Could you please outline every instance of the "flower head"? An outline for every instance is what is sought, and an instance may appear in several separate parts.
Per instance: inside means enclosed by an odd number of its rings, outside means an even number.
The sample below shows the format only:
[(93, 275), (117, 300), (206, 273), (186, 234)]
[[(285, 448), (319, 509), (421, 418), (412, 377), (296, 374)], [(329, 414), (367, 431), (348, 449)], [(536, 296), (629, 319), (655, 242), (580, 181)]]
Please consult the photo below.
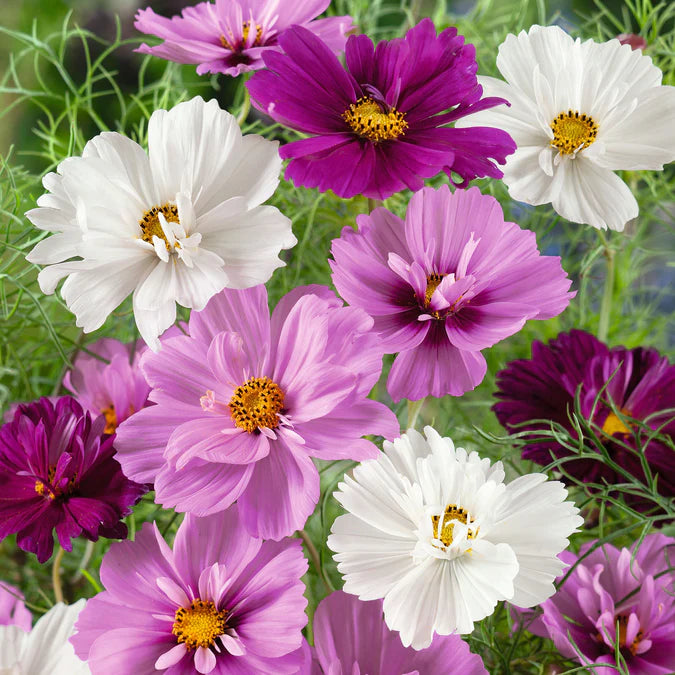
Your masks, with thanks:
[(403, 646), (398, 634), (390, 630), (384, 622), (382, 600), (362, 601), (342, 591), (335, 591), (325, 598), (318, 605), (313, 622), (315, 650), (313, 675), (340, 673), (362, 673), (370, 675), (399, 675), (403, 673), (435, 673), (447, 675), (488, 675), (480, 657), (470, 652), (468, 645), (458, 635), (436, 636), (430, 646), (419, 651)]
[(638, 215), (638, 205), (629, 188), (613, 171), (620, 170), (658, 170), (675, 158), (675, 136), (672, 132), (672, 120), (675, 116), (675, 87), (661, 86), (662, 74), (649, 57), (614, 38), (604, 43), (575, 40), (558, 27), (532, 26), (528, 32), (508, 36), (499, 49), (496, 65), (507, 82), (489, 77), (478, 78), (487, 94), (506, 98), (512, 106), (482, 112), (460, 121), (457, 126), (476, 124), (507, 130), (519, 148), (506, 161), (504, 180), (513, 199), (536, 205), (551, 203), (556, 212), (568, 220), (604, 229), (623, 230), (627, 221)]
[(147, 405), (147, 399), (150, 389), (139, 367), (140, 358), (145, 350), (145, 346), (140, 340), (136, 343), (124, 344), (112, 338), (103, 338), (87, 348), (89, 353), (79, 352), (74, 362), (73, 370), (66, 373), (62, 384), (92, 416), (104, 415), (106, 420), (105, 433), (113, 434), (118, 425), (134, 413)]
[(258, 537), (278, 539), (302, 527), (319, 499), (319, 475), (310, 457), (325, 459), (363, 459), (378, 455), (374, 444), (360, 437), (369, 433), (395, 437), (399, 428), (394, 414), (382, 404), (366, 398), (381, 373), (382, 353), (378, 339), (370, 330), (373, 321), (361, 310), (346, 307), (326, 286), (298, 287), (281, 299), (270, 318), (265, 287), (260, 286), (244, 291), (224, 291), (211, 300), (204, 311), (191, 313), (189, 335), (164, 341), (159, 354), (147, 353), (140, 365), (153, 390), (149, 398), (157, 404), (135, 414), (118, 428), (118, 451), (125, 473), (141, 482), (154, 482), (157, 501), (165, 506), (203, 516), (224, 510), (237, 500), (245, 527)]
[(595, 548), (598, 542), (589, 542), (582, 547), (578, 556), (566, 551), (560, 555), (564, 562), (575, 567), (556, 594), (541, 604), (543, 614), (528, 625), (528, 630), (543, 637), (551, 637), (562, 655), (578, 660), (585, 666), (592, 666), (596, 675), (612, 675), (617, 672), (617, 650), (622, 656), (626, 671), (634, 675), (668, 675), (675, 672), (675, 574), (672, 563), (675, 552), (675, 540), (657, 533), (645, 537), (641, 544), (619, 550), (609, 543)]
[(280, 675), (296, 673), (302, 661), (302, 629), (306, 622), (303, 576), (307, 569), (299, 540), (265, 543), (246, 534), (235, 505), (224, 514), (205, 518), (186, 517), (179, 528), (171, 551), (154, 524), (146, 523), (134, 541), (114, 544), (104, 558), (101, 567), (101, 580), (106, 590), (89, 601), (76, 626), (76, 633), (72, 640), (77, 654), (88, 661), (94, 675), (117, 675), (122, 672), (151, 673), (158, 671), (189, 673), (274, 673)]
[(0, 625), (0, 672), (9, 675), (56, 675), (60, 674), (75, 675), (90, 675), (89, 666), (78, 658), (68, 640), (73, 630), (73, 626), (86, 603), (83, 599), (71, 605), (57, 603), (39, 619), (31, 631), (29, 619), (27, 632), (15, 625)]
[(34, 552), (42, 564), (52, 555), (54, 530), (62, 547), (68, 551), (72, 550), (71, 538), (82, 536), (94, 542), (100, 537), (121, 538), (127, 537), (127, 526), (120, 520), (131, 512), (131, 507), (147, 489), (123, 476), (113, 448), (114, 436), (103, 436), (106, 419), (103, 415), (93, 420), (71, 396), (63, 396), (55, 404), (46, 398), (19, 406), (13, 420), (0, 427), (0, 539), (17, 532), (17, 545), (24, 550)]
[(295, 244), (289, 221), (275, 207), (259, 205), (274, 193), (281, 164), (276, 144), (255, 135), (242, 136), (235, 119), (213, 100), (206, 103), (198, 96), (169, 110), (156, 110), (148, 121), (148, 155), (135, 142), (117, 133), (103, 132), (87, 143), (81, 157), (67, 159), (42, 181), (49, 192), (38, 200), (39, 207), (25, 214), (37, 228), (57, 233), (39, 242), (27, 257), (28, 261), (48, 265), (38, 276), (42, 292), (53, 293), (60, 279), (67, 276), (61, 294), (85, 333), (99, 328), (110, 313), (133, 291), (133, 310), (140, 334), (153, 349), (159, 349), (158, 336), (176, 320), (176, 303), (200, 311), (212, 296), (224, 287), (244, 288), (266, 281), (281, 263), (278, 252)]
[(0, 581), (0, 626), (9, 625), (15, 625), (27, 632), (30, 632), (32, 624), (32, 617), (30, 612), (25, 605), (23, 595), (18, 589), (11, 585), (4, 582)]
[(554, 594), (553, 581), (564, 565), (556, 556), (568, 546), (568, 538), (583, 522), (560, 482), (547, 482), (545, 474), (527, 474), (505, 484), (501, 461), (491, 466), (489, 461), (454, 445), (449, 438), (442, 438), (432, 427), (425, 427), (426, 438), (412, 429), (394, 442), (384, 444), (384, 453), (376, 460), (364, 462), (354, 470), (353, 478), (346, 476), (335, 496), (348, 512), (335, 520), (328, 542), (345, 580), (344, 590), (366, 600), (382, 598), (387, 627), (400, 632), (403, 644), (418, 649), (430, 646), (434, 634), (471, 633), (474, 623), (491, 614), (501, 599), (521, 607), (531, 607)]
[[(675, 496), (675, 473), (670, 448), (630, 422), (630, 418), (637, 419), (648, 428), (675, 438), (675, 366), (653, 349), (646, 348), (626, 349), (622, 347), (610, 349), (591, 334), (576, 329), (560, 335), (546, 346), (537, 340), (532, 344), (532, 359), (513, 361), (497, 375), (498, 390), (495, 395), (500, 401), (492, 407), (501, 424), (510, 432), (532, 431), (550, 430), (550, 420), (562, 426), (575, 438), (578, 432), (569, 417), (575, 408), (575, 398), (578, 389), (581, 414), (595, 426), (596, 433), (616, 463), (643, 481), (645, 477), (641, 459), (642, 449), (653, 474), (658, 474), (658, 490), (663, 496)], [(626, 482), (623, 477), (599, 460), (581, 459), (564, 462), (565, 472), (587, 482), (614, 484)], [(542, 437), (539, 442), (525, 445), (522, 457), (546, 466), (555, 458), (572, 456), (570, 451), (549, 437)], [(654, 504), (642, 502), (637, 496), (626, 493), (624, 498), (635, 507), (644, 508)]]
[(222, 73), (232, 76), (264, 67), (262, 58), (265, 53), (280, 50), (279, 35), (292, 25), (303, 26), (326, 42), (332, 51), (337, 52), (344, 48), (346, 33), (353, 29), (351, 16), (342, 16), (314, 19), (330, 5), (330, 0), (304, 0), (300, 2), (289, 2), (285, 0), (216, 0), (215, 4), (211, 2), (202, 2), (182, 10), (181, 15), (168, 19), (158, 15), (150, 8), (138, 10), (134, 26), (143, 33), (155, 35), (164, 40), (162, 44), (153, 47), (143, 44), (137, 51), (184, 64), (198, 64), (197, 74)]
[(344, 228), (340, 238), (333, 241), (333, 281), (341, 296), (350, 304), (363, 309), (374, 318), (374, 327), (383, 339), (385, 352), (399, 353), (389, 374), (388, 389), (394, 400), (450, 395), (458, 396), (480, 384), (486, 372), (486, 362), (480, 351), (517, 332), (529, 318), (546, 319), (563, 312), (573, 294), (568, 292), (570, 284), (558, 257), (542, 256), (537, 249), (535, 234), (503, 219), (501, 207), (494, 198), (482, 195), (477, 188), (451, 193), (447, 185), (437, 190), (426, 187), (412, 196), (404, 222), (383, 207), (357, 218), (359, 229)]
[(502, 175), (493, 162), (503, 163), (515, 147), (510, 137), (501, 130), (481, 128), (457, 129), (446, 126), (467, 114), (503, 103), (503, 99), (481, 99), (483, 89), (477, 84), (475, 50), (451, 27), (437, 36), (432, 21), (426, 18), (402, 38), (380, 42), (376, 47), (366, 35), (350, 36), (346, 45), (346, 68), (320, 39), (302, 27), (294, 27), (278, 38), (284, 52), (263, 55), (267, 69), (258, 73), (247, 83), (254, 105), (281, 123), (313, 136), (281, 147), (281, 157), (292, 159), (284, 175), (298, 185), (333, 191), (345, 199), (358, 194), (383, 199), (405, 188), (419, 190), (426, 179), (444, 170), (452, 180), (456, 173), (463, 188), (472, 178)]

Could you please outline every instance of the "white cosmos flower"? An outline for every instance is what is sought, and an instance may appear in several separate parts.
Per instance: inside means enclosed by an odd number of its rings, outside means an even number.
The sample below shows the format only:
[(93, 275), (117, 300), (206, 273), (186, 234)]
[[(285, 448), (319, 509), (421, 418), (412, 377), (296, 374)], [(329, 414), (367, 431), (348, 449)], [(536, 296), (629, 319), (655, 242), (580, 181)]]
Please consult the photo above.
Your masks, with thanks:
[(335, 520), (328, 543), (345, 581), (344, 590), (366, 600), (384, 598), (384, 616), (389, 629), (399, 631), (403, 644), (420, 650), (430, 644), (434, 634), (471, 633), (474, 623), (491, 614), (501, 599), (525, 608), (541, 603), (555, 592), (553, 581), (565, 566), (556, 556), (568, 546), (568, 538), (583, 522), (561, 483), (548, 481), (543, 473), (528, 474), (505, 484), (501, 461), (494, 464), (460, 448), (455, 449), (451, 439), (441, 437), (432, 427), (425, 427), (426, 438), (412, 429), (392, 443), (384, 442), (384, 453), (377, 459), (364, 462), (354, 470), (353, 479), (347, 476), (335, 496), (348, 512)]
[(510, 34), (499, 48), (496, 65), (507, 82), (490, 77), (479, 77), (485, 95), (506, 98), (512, 106), (500, 106), (468, 116), (457, 122), (456, 126), (487, 126), (500, 128), (508, 132), (517, 144), (517, 151), (507, 158), (503, 178), (513, 199), (536, 205), (550, 203), (563, 218), (603, 229), (623, 230), (627, 221), (638, 215), (638, 205), (628, 186), (615, 174), (615, 170), (661, 170), (664, 164), (675, 160), (675, 87), (661, 86), (662, 74), (649, 57), (614, 39), (604, 43), (575, 40), (557, 26), (535, 26), (517, 36)]
[(225, 287), (245, 288), (266, 282), (276, 268), (284, 264), (277, 255), (296, 243), (289, 219), (272, 206), (261, 206), (275, 191), (281, 166), (277, 143), (255, 135), (243, 136), (234, 117), (219, 107), (216, 101), (198, 97), (167, 110), (154, 111), (148, 125), (148, 154), (134, 141), (115, 132), (103, 132), (87, 143), (81, 157), (68, 158), (43, 179), (48, 192), (38, 200), (39, 207), (25, 214), (37, 228), (57, 233), (39, 242), (26, 258), (31, 262), (49, 265), (38, 276), (42, 292), (53, 293), (60, 279), (67, 276), (60, 293), (86, 333), (101, 327), (107, 317), (132, 291), (134, 315), (141, 335), (154, 350), (159, 348), (158, 336), (175, 321), (177, 303), (201, 311), (211, 297)]
[(85, 604), (83, 599), (71, 605), (58, 603), (38, 620), (30, 633), (25, 632), (17, 626), (0, 626), (0, 675), (89, 675), (90, 671), (88, 665), (76, 656), (73, 647), (68, 640), (73, 632), (73, 626)]

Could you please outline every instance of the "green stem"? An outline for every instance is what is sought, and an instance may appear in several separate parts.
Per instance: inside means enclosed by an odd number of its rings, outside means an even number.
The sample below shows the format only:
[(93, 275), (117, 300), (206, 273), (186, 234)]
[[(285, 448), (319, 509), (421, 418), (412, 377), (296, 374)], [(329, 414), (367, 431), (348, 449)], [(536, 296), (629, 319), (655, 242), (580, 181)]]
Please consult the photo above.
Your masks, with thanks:
[(368, 210), (371, 214), (373, 210), (383, 205), (383, 201), (381, 200), (376, 199), (368, 198)]
[(52, 583), (56, 602), (64, 602), (64, 599), (61, 581), (61, 564), (64, 554), (64, 548), (59, 547), (53, 561), (52, 574)]
[(237, 122), (241, 127), (247, 118), (251, 107), (250, 96), (248, 88), (244, 85), (244, 100), (242, 104), (242, 107), (237, 117)]
[(427, 399), (423, 398), (416, 401), (408, 401), (407, 408), (407, 428), (409, 429), (414, 428), (422, 408), (426, 400)]
[(615, 252), (609, 243), (609, 238), (604, 236), (601, 232), (601, 238), (605, 247), (604, 254), (607, 260), (607, 265), (604, 289), (601, 303), (598, 330), (598, 339), (606, 343), (608, 337), (614, 291), (615, 275)]
[(94, 542), (89, 540), (88, 540), (86, 544), (85, 551), (81, 560), (78, 567), (78, 571), (75, 573), (71, 579), (71, 583), (74, 584), (78, 582), (83, 575), (83, 571), (85, 571), (90, 561), (94, 551)]
[(306, 548), (314, 566), (324, 586), (329, 593), (335, 590), (325, 576), (321, 564), (319, 555), (317, 550), (311, 539), (305, 530), (298, 530), (298, 535), (302, 540)]

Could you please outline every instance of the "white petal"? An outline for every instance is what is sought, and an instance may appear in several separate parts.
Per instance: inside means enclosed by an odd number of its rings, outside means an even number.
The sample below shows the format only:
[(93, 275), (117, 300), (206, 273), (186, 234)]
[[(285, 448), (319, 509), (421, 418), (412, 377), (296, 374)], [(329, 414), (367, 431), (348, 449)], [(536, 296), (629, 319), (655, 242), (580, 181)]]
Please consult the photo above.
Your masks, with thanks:
[[(542, 148), (538, 146), (517, 148), (515, 153), (507, 158), (507, 162), (504, 168), (504, 182), (507, 186), (512, 199), (534, 205), (539, 205), (551, 202), (552, 196), (553, 178), (549, 176), (542, 170), (540, 156)], [(550, 152), (553, 157), (553, 149), (546, 148)]]
[(11, 669), (20, 662), (27, 645), (29, 634), (16, 625), (0, 625), (0, 668), (2, 673), (6, 668), (10, 674), (14, 671)]
[(223, 260), (215, 254), (201, 248), (191, 255), (192, 267), (179, 263), (175, 266), (176, 276), (176, 293), (175, 298), (178, 303), (185, 307), (191, 308), (197, 311), (201, 311), (213, 296), (231, 283), (228, 275), (223, 267)]
[(137, 327), (141, 336), (148, 346), (155, 352), (159, 351), (160, 347), (159, 336), (176, 321), (176, 306), (173, 300), (167, 302), (157, 309), (149, 309), (139, 308), (136, 304), (134, 294), (134, 316)]
[(60, 262), (78, 256), (78, 247), (81, 241), (81, 233), (69, 231), (55, 234), (38, 242), (26, 257), (29, 262), (41, 264), (51, 264)]
[(638, 215), (638, 205), (628, 186), (616, 175), (611, 171), (597, 166), (581, 154), (574, 159), (562, 161), (556, 173), (561, 177), (560, 189), (552, 201), (553, 208), (561, 215), (572, 222), (585, 223), (601, 229), (623, 230), (627, 222)]

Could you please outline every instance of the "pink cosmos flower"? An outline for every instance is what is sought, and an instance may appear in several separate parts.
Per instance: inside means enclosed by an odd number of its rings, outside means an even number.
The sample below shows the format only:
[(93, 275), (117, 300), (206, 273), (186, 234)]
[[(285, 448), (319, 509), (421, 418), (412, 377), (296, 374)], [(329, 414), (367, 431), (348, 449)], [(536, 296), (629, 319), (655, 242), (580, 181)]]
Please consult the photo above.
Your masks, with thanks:
[(267, 673), (286, 675), (297, 672), (304, 660), (302, 630), (307, 621), (302, 575), (308, 570), (299, 539), (265, 543), (250, 536), (241, 523), (238, 510), (234, 507), (224, 514), (200, 519), (188, 515), (178, 529), (172, 551), (162, 537), (155, 524), (145, 523), (134, 541), (113, 545), (103, 559), (100, 575), (106, 590), (88, 601), (75, 627), (77, 632), (71, 639), (77, 655), (88, 662), (93, 675), (149, 674), (161, 671), (169, 675), (187, 675), (195, 672), (240, 675)]
[(119, 424), (146, 405), (150, 388), (139, 368), (139, 360), (146, 348), (142, 340), (128, 345), (112, 338), (104, 338), (89, 346), (88, 350), (100, 358), (81, 351), (76, 357), (73, 370), (66, 373), (62, 385), (72, 393), (85, 410), (89, 411), (94, 417), (103, 414), (106, 420), (105, 433), (113, 434)]
[(447, 184), (438, 189), (424, 188), (412, 195), (404, 221), (382, 207), (357, 218), (358, 231), (345, 226), (339, 239), (332, 240), (332, 279), (341, 296), (351, 305), (363, 309), (374, 318), (374, 328), (384, 340), (384, 350), (397, 355), (388, 378), (387, 388), (395, 402), (403, 398), (414, 400), (429, 396), (460, 395), (478, 386), (486, 373), (486, 361), (480, 351), (519, 331), (528, 319), (548, 319), (561, 313), (575, 294), (568, 292), (571, 283), (561, 266), (559, 257), (543, 256), (538, 251), (534, 232), (522, 229), (515, 223), (505, 222), (500, 205), (493, 197), (482, 195), (476, 187), (451, 193)]
[(142, 482), (154, 482), (158, 504), (204, 516), (222, 511), (238, 500), (243, 523), (251, 534), (265, 538), (279, 539), (302, 527), (319, 499), (319, 475), (310, 458), (361, 460), (378, 456), (376, 445), (360, 437), (370, 433), (392, 438), (400, 432), (395, 415), (382, 404), (366, 398), (381, 373), (382, 352), (379, 339), (371, 332), (372, 320), (361, 309), (347, 307), (324, 285), (296, 288), (281, 299), (270, 318), (266, 291), (262, 285), (244, 291), (225, 290), (210, 300), (204, 311), (191, 313), (188, 336), (165, 340), (159, 353), (146, 353), (140, 365), (152, 389), (150, 400), (157, 404), (139, 412), (118, 427), (118, 456), (126, 474)]
[(410, 647), (404, 647), (399, 634), (389, 629), (384, 621), (382, 600), (362, 601), (355, 596), (337, 590), (321, 601), (315, 613), (313, 625), (315, 644), (313, 664), (306, 665), (302, 675), (327, 675), (357, 673), (372, 675), (430, 674), (457, 675), (488, 675), (480, 657), (470, 652), (469, 648), (459, 635), (436, 635), (431, 645), (418, 651)]
[(9, 584), (0, 580), (0, 625), (15, 625), (26, 632), (30, 632), (32, 627), (32, 619), (31, 612), (28, 610), (23, 601), (24, 597), (20, 590)]
[(292, 25), (303, 26), (323, 40), (335, 53), (343, 50), (346, 39), (345, 34), (354, 28), (351, 17), (341, 16), (312, 20), (329, 7), (330, 0), (304, 0), (300, 2), (285, 0), (216, 0), (215, 4), (211, 2), (202, 2), (192, 7), (186, 7), (180, 15), (169, 19), (158, 15), (150, 8), (137, 11), (135, 26), (139, 31), (162, 38), (164, 42), (154, 48), (144, 44), (136, 51), (184, 64), (197, 64), (197, 74), (222, 73), (232, 76), (265, 67), (261, 56), (272, 51), (281, 51), (278, 41), (279, 35)]

